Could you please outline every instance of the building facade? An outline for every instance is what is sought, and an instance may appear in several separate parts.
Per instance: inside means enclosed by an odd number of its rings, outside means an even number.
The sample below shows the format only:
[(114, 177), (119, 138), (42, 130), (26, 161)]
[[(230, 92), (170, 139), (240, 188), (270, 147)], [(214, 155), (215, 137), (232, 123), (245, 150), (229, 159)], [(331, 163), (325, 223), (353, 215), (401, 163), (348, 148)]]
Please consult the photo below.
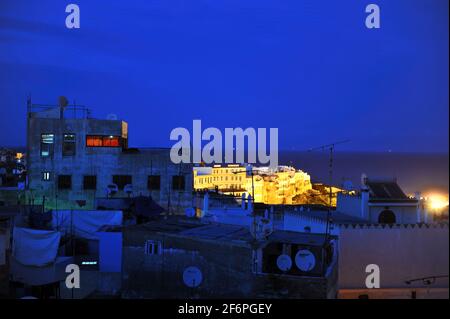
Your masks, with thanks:
[[(243, 226), (215, 223), (202, 223), (191, 219), (169, 220), (130, 226), (124, 229), (124, 254), (122, 298), (284, 298), (317, 299), (335, 298), (337, 294), (337, 262), (338, 256), (334, 241), (325, 240), (324, 235), (295, 233), (280, 231), (276, 231), (265, 240), (255, 241), (252, 237), (248, 228)], [(288, 268), (279, 267), (279, 258), (280, 254), (292, 262)], [(303, 268), (302, 257), (306, 249), (308, 254), (307, 269)], [(190, 269), (196, 269), (197, 276), (189, 276)]]
[(29, 104), (27, 123), (27, 172), (28, 180), (26, 193), (28, 202), (44, 203), (46, 209), (53, 208), (64, 209), (82, 207), (92, 209), (96, 198), (113, 197), (152, 196), (157, 203), (171, 212), (182, 212), (186, 207), (191, 206), (192, 196), (192, 167), (188, 164), (173, 164), (170, 159), (169, 149), (154, 148), (150, 149), (128, 148), (128, 126), (126, 122), (112, 118), (103, 120), (90, 118), (87, 109), (76, 110), (77, 116), (71, 116), (71, 108), (55, 107), (37, 108)]
[(216, 165), (212, 167), (194, 167), (194, 188), (197, 190), (216, 190), (229, 195), (241, 196), (243, 194), (250, 195), (254, 193), (254, 201), (259, 203), (272, 204), (296, 204), (296, 198), (305, 193), (312, 190), (312, 186), (310, 176), (306, 173), (300, 170), (296, 170), (292, 167), (284, 166), (280, 166), (275, 169), (264, 167), (253, 168), (253, 177), (246, 173), (246, 167), (241, 165), (228, 165), (226, 166)]

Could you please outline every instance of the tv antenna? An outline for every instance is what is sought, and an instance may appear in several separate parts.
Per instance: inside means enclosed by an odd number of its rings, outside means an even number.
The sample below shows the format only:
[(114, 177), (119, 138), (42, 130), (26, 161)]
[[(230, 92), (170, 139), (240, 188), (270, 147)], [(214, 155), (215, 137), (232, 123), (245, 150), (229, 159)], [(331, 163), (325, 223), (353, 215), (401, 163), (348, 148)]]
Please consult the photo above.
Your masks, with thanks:
[(329, 235), (330, 227), (331, 212), (332, 202), (332, 186), (333, 170), (334, 150), (336, 146), (342, 144), (350, 142), (350, 140), (341, 140), (343, 141), (339, 141), (332, 143), (323, 145), (316, 147), (311, 148), (307, 151), (311, 152), (317, 150), (328, 150), (329, 152), (329, 165), (328, 163), (329, 169), (329, 200), (327, 216), (326, 220), (325, 243), (326, 243)]
[(263, 219), (257, 219), (257, 218), (254, 206), (255, 201), (254, 184), (254, 180), (255, 172), (262, 170), (250, 164), (246, 164), (245, 170), (235, 171), (232, 172), (233, 174), (246, 173), (247, 177), (251, 176), (251, 182), (252, 189), (251, 200), (253, 204), (253, 208), (251, 213), (252, 215), (253, 221), (250, 227), (253, 238), (257, 240), (261, 238), (260, 234), (261, 232), (265, 233), (266, 237), (270, 235), (271, 233), (266, 226), (272, 226), (269, 220), (265, 218)]

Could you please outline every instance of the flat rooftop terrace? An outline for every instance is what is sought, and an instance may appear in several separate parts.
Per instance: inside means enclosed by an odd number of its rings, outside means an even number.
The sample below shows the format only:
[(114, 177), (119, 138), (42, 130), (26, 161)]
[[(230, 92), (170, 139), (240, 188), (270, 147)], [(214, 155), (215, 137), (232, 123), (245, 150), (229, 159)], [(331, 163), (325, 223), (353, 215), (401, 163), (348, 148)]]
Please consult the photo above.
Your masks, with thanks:
[[(194, 239), (209, 241), (216, 241), (239, 244), (252, 242), (253, 238), (250, 232), (250, 229), (244, 226), (216, 223), (205, 223), (198, 221), (185, 218), (173, 219), (154, 221), (145, 224), (130, 226), (123, 230), (126, 232), (147, 232), (165, 235), (173, 235), (177, 237), (184, 237)], [(325, 234), (316, 234), (295, 232), (289, 231), (275, 230), (269, 237), (266, 242), (280, 242), (293, 244), (319, 246), (323, 245), (326, 239)]]

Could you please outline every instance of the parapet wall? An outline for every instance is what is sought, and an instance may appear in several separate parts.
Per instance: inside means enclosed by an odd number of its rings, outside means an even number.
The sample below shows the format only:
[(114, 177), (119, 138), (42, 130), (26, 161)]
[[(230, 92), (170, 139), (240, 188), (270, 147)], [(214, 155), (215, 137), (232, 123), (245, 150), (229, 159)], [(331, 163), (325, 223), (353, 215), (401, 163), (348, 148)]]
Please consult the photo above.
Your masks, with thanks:
[[(369, 224), (340, 226), (339, 243), (339, 289), (348, 289), (366, 288), (365, 281), (368, 274), (365, 270), (367, 265), (372, 264), (378, 265), (380, 270), (380, 282), (381, 288), (401, 288), (408, 289), (412, 286), (423, 287), (424, 283), (420, 280), (408, 286), (405, 281), (431, 276), (439, 276), (448, 275), (449, 265), (449, 231), (448, 222), (439, 224), (416, 224), (394, 225), (390, 226)], [(448, 288), (448, 277), (437, 280), (428, 288)]]

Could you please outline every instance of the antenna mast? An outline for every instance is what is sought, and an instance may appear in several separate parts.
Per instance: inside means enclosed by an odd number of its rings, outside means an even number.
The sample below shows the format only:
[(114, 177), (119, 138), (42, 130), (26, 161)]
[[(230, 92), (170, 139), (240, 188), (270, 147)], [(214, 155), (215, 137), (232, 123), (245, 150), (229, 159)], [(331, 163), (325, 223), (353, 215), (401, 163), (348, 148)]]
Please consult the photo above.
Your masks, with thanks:
[(344, 141), (340, 141), (329, 144), (323, 145), (309, 149), (308, 151), (323, 150), (328, 150), (329, 152), (329, 162), (328, 166), (329, 170), (329, 201), (326, 222), (325, 238), (325, 242), (328, 240), (330, 229), (331, 212), (332, 202), (332, 188), (333, 170), (334, 150), (336, 145), (342, 144), (350, 142), (350, 140), (342, 140)]

